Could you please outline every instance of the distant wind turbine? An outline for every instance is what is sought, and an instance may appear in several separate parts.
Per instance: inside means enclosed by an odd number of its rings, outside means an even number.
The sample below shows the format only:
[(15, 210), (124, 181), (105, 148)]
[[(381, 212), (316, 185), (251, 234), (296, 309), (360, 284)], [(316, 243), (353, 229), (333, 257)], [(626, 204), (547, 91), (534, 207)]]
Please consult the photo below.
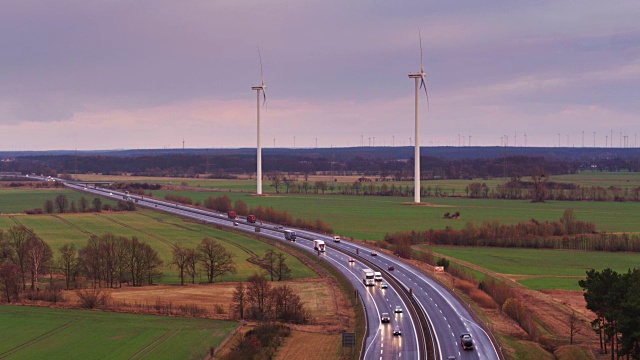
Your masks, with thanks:
[(420, 55), (421, 69), (419, 73), (409, 73), (407, 77), (415, 79), (415, 119), (414, 164), (414, 203), (420, 203), (420, 153), (419, 130), (419, 89), (424, 87), (428, 108), (429, 108), (428, 92), (425, 81), (426, 73), (424, 72), (423, 51), (422, 47), (421, 34), (419, 29), (420, 49)]
[(258, 53), (260, 62), (261, 78), (261, 85), (257, 86), (252, 86), (251, 89), (256, 91), (257, 97), (257, 172), (256, 176), (257, 184), (257, 195), (262, 195), (262, 167), (261, 150), (260, 113), (260, 93), (262, 90), (263, 102), (263, 106), (266, 105), (266, 91), (265, 93), (266, 86), (264, 82), (263, 68), (262, 63), (260, 51), (258, 46)]

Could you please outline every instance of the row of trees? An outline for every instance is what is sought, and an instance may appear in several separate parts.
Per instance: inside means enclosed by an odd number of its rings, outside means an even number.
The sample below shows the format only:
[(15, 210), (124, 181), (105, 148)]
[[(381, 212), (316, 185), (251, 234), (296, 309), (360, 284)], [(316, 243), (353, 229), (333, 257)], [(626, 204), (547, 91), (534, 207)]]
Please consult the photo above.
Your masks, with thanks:
[(611, 359), (615, 359), (615, 355), (631, 357), (633, 359), (640, 359), (640, 306), (640, 269), (629, 270), (625, 273), (620, 274), (609, 268), (600, 271), (591, 270), (586, 273), (586, 278), (578, 283), (585, 291), (586, 308), (596, 313), (596, 317), (592, 322), (593, 329), (598, 333), (600, 341), (600, 348), (607, 354), (607, 343), (611, 351)]
[(64, 269), (68, 287), (70, 278), (74, 279), (79, 275), (84, 275), (88, 280), (92, 281), (93, 287), (115, 287), (127, 283), (134, 286), (151, 285), (162, 276), (161, 267), (163, 263), (158, 254), (151, 246), (138, 240), (135, 236), (130, 238), (107, 233), (101, 236), (90, 236), (86, 246), (78, 251), (76, 259), (74, 255), (75, 247), (71, 244), (61, 248), (61, 268)]
[(69, 201), (66, 195), (60, 194), (53, 200), (46, 200), (41, 208), (27, 209), (24, 213), (31, 214), (36, 214), (71, 213), (99, 212), (104, 211), (134, 211), (136, 208), (134, 202), (120, 200), (115, 207), (108, 203), (103, 203), (99, 197), (94, 198), (90, 203), (88, 199), (82, 196), (77, 203), (73, 200)]
[(285, 285), (275, 287), (271, 285), (263, 274), (255, 274), (248, 278), (247, 283), (241, 282), (236, 286), (232, 298), (232, 311), (234, 315), (241, 319), (249, 319), (261, 321), (282, 321), (300, 324), (308, 322), (310, 317), (308, 311), (304, 306), (299, 295), (290, 287)]
[(213, 283), (215, 279), (223, 275), (236, 272), (236, 266), (233, 260), (233, 253), (227, 250), (220, 244), (214, 240), (205, 237), (196, 248), (190, 248), (178, 243), (173, 245), (171, 265), (176, 267), (179, 271), (180, 275), (181, 285), (184, 285), (185, 275), (191, 278), (191, 282), (195, 284), (195, 278), (200, 276), (200, 270), (204, 272), (209, 283)]

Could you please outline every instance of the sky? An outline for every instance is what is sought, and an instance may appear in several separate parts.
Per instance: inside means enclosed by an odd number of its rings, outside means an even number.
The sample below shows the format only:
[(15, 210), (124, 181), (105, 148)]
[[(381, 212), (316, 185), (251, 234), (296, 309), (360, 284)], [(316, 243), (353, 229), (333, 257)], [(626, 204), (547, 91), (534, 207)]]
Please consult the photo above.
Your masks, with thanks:
[(636, 147), (640, 121), (640, 4), (637, 0), (595, 1), (498, 1), (280, 0), (150, 1), (59, 0), (55, 1), (3, 0), (0, 15), (0, 151), (172, 148), (233, 148), (256, 146), (256, 92), (250, 88), (261, 83), (259, 46), (268, 102), (260, 104), (262, 147), (285, 147), (408, 146), (414, 142), (414, 82), (407, 74), (420, 71), (420, 34), (428, 94), (419, 96), (420, 144), (424, 146), (509, 146)]

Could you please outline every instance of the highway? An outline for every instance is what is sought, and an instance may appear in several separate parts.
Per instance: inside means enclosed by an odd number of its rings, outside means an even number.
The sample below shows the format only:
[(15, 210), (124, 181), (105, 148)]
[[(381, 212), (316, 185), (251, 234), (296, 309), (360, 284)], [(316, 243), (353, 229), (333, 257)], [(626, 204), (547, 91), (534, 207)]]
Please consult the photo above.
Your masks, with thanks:
[[(327, 252), (319, 255), (344, 274), (360, 294), (366, 308), (368, 331), (364, 351), (364, 359), (448, 359), (451, 355), (458, 359), (501, 359), (488, 334), (474, 319), (465, 306), (454, 296), (437, 282), (396, 257), (381, 253), (376, 256), (370, 256), (372, 250), (343, 240), (336, 244), (330, 236), (295, 229), (299, 240), (291, 244), (301, 249), (317, 253), (313, 248), (311, 239), (322, 239), (329, 247)], [(283, 236), (283, 230), (271, 225), (250, 224), (242, 220), (235, 226), (225, 215), (158, 200), (145, 198), (135, 195), (128, 195), (139, 205), (210, 223), (254, 233), (256, 226), (261, 228), (261, 235), (287, 242)], [(391, 286), (387, 289), (381, 289), (379, 282), (374, 286), (365, 287), (362, 282), (361, 269), (373, 266), (386, 270), (391, 266), (395, 267), (394, 271), (382, 272), (386, 282), (397, 283), (407, 291), (411, 289), (415, 301), (425, 314), (434, 331), (434, 348), (430, 352), (421, 345), (422, 339), (418, 338), (417, 320), (406, 310), (411, 306), (399, 293), (403, 290)], [(60, 179), (55, 179), (74, 189), (122, 200), (127, 196), (123, 193), (66, 182)], [(459, 341), (462, 333), (472, 334), (474, 350), (463, 351)], [(380, 324), (380, 314), (384, 312), (388, 312), (392, 318), (389, 324)], [(402, 336), (394, 336), (392, 330), (397, 325), (402, 329)], [(401, 306), (404, 311), (400, 314), (394, 314), (395, 305)], [(352, 257), (356, 260), (350, 264), (348, 257)]]
[[(417, 359), (426, 358), (424, 353), (418, 345), (419, 341), (412, 317), (406, 310), (408, 306), (395, 289), (390, 286), (386, 289), (382, 289), (380, 281), (373, 286), (364, 286), (362, 279), (362, 269), (368, 268), (354, 256), (354, 262), (349, 262), (350, 256), (340, 252), (329, 249), (326, 253), (319, 253), (313, 249), (313, 242), (309, 238), (299, 237), (295, 243), (284, 239), (283, 229), (277, 229), (275, 225), (268, 225), (250, 224), (244, 220), (239, 220), (237, 227), (224, 215), (167, 202), (100, 188), (94, 188), (62, 181), (67, 186), (73, 189), (108, 197), (118, 200), (122, 200), (128, 196), (133, 200), (137, 200), (136, 205), (148, 207), (157, 210), (201, 221), (251, 233), (255, 233), (256, 226), (261, 227), (260, 235), (284, 242), (303, 250), (311, 252), (321, 257), (345, 275), (359, 293), (366, 310), (368, 333), (364, 346), (364, 359)], [(381, 324), (381, 313), (389, 313), (391, 319), (390, 323)], [(396, 325), (401, 329), (403, 335), (393, 336), (393, 330)], [(396, 306), (400, 306), (403, 310), (402, 314), (394, 312)]]

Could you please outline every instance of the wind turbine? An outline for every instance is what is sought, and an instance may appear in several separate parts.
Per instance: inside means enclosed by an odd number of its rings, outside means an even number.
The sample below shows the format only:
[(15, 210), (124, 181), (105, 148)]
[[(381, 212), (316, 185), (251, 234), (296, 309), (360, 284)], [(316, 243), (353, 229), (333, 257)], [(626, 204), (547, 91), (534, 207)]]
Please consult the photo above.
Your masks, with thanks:
[(423, 54), (421, 36), (420, 30), (419, 29), (420, 49), (421, 69), (419, 73), (409, 73), (407, 77), (415, 79), (415, 119), (414, 164), (414, 203), (420, 203), (420, 153), (419, 130), (419, 89), (424, 87), (428, 107), (429, 107), (428, 94), (425, 81), (426, 74), (424, 71)]
[(252, 86), (251, 89), (256, 91), (257, 97), (257, 172), (256, 176), (257, 184), (257, 195), (262, 195), (262, 163), (261, 154), (260, 123), (260, 94), (262, 90), (263, 101), (263, 105), (266, 105), (266, 91), (265, 93), (266, 86), (264, 83), (264, 79), (263, 70), (260, 51), (258, 46), (258, 53), (260, 62), (261, 78), (261, 85), (257, 86)]

